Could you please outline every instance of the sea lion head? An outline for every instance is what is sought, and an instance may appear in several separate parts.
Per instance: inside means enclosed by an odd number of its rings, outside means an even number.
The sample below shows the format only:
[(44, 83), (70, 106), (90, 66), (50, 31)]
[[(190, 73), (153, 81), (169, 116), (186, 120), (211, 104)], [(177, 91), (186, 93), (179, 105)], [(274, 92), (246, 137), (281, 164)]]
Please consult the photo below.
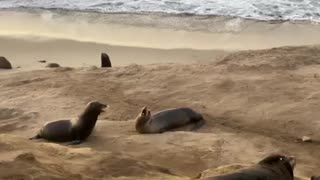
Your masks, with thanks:
[(141, 133), (143, 133), (145, 131), (144, 128), (145, 124), (151, 117), (151, 113), (146, 106), (144, 106), (141, 111), (138, 115), (136, 119), (136, 124), (135, 126), (137, 131)]
[(312, 175), (311, 180), (320, 180), (320, 176), (313, 176)]
[(86, 107), (86, 111), (91, 111), (89, 112), (100, 114), (101, 112), (105, 112), (105, 110), (104, 109), (108, 107), (108, 105), (100, 103), (101, 102), (96, 101), (92, 101), (88, 103)]
[(137, 116), (142, 119), (148, 119), (146, 120), (150, 119), (151, 115), (151, 113), (148, 109), (147, 106), (144, 106), (141, 111), (139, 115)]
[(136, 121), (145, 121), (149, 120), (151, 116), (151, 112), (149, 111), (147, 106), (144, 106), (141, 110), (136, 119)]
[(286, 171), (287, 172), (292, 176), (292, 178), (294, 177), (293, 172), (296, 164), (296, 160), (295, 157), (291, 156), (287, 156), (279, 154), (272, 154), (261, 160), (258, 164), (263, 166), (274, 167), (279, 167), (282, 172)]

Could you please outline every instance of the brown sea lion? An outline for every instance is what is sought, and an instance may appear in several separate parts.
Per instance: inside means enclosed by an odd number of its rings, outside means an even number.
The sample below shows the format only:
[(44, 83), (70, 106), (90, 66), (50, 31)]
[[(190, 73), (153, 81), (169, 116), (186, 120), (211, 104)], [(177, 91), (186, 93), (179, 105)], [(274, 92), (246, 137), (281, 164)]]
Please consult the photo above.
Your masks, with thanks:
[(207, 180), (294, 180), (294, 173), (293, 173), (296, 162), (295, 158), (293, 157), (289, 157), (282, 155), (278, 154), (274, 154), (265, 158), (259, 162), (255, 165), (248, 168), (242, 169), (238, 171), (231, 173), (223, 175), (205, 178)]
[(320, 180), (320, 176), (313, 176), (312, 175), (311, 180)]
[(112, 67), (111, 62), (109, 56), (105, 53), (101, 53), (101, 67)]
[(196, 112), (190, 108), (179, 108), (167, 109), (156, 113), (152, 115), (151, 116), (151, 112), (146, 108), (148, 107), (143, 107), (142, 111), (139, 114), (136, 119), (136, 126), (135, 124), (136, 131), (142, 134), (153, 133), (161, 133), (180, 127), (190, 124), (194, 124), (196, 129), (197, 128), (204, 124), (204, 120), (201, 114), (197, 112)]
[(99, 102), (94, 101), (88, 103), (84, 111), (77, 118), (71, 119), (63, 119), (49, 122), (44, 125), (38, 133), (39, 134), (29, 139), (45, 139), (49, 141), (58, 142), (65, 142), (72, 141), (71, 144), (79, 144), (83, 142), (91, 133), (94, 128), (99, 115), (108, 106)]

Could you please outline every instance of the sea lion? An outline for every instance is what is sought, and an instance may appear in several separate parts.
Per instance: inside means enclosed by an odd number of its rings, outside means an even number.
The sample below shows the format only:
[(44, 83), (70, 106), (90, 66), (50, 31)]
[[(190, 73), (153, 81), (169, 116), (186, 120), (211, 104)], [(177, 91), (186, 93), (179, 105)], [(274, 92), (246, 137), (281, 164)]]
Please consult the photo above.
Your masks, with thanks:
[(48, 68), (57, 68), (62, 67), (57, 63), (49, 63), (45, 66)]
[(108, 106), (96, 101), (92, 101), (87, 104), (83, 112), (77, 118), (71, 119), (63, 119), (49, 122), (44, 125), (38, 133), (39, 134), (29, 139), (39, 139), (43, 138), (49, 141), (58, 142), (65, 142), (72, 141), (71, 144), (79, 144), (83, 142), (91, 133), (94, 128), (99, 115)]
[(295, 158), (294, 157), (290, 157), (278, 154), (272, 154), (274, 155), (270, 155), (257, 163), (257, 164), (248, 168), (242, 169), (236, 172), (223, 175), (205, 178), (207, 180), (294, 180), (294, 173), (293, 173), (296, 162)]
[(101, 53), (101, 67), (112, 67), (111, 62), (109, 56), (105, 53)]
[(320, 180), (320, 176), (316, 177), (317, 176), (313, 176), (312, 175), (311, 180)]
[(201, 114), (197, 112), (196, 112), (190, 108), (179, 108), (167, 109), (156, 113), (152, 115), (150, 111), (148, 110), (146, 106), (145, 106), (139, 114), (136, 119), (136, 123), (135, 125), (136, 131), (142, 134), (153, 133), (160, 133), (190, 124), (195, 124), (195, 128), (197, 128), (203, 125), (204, 124), (204, 120)]
[(12, 69), (12, 65), (11, 64), (6, 57), (0, 56), (0, 69)]

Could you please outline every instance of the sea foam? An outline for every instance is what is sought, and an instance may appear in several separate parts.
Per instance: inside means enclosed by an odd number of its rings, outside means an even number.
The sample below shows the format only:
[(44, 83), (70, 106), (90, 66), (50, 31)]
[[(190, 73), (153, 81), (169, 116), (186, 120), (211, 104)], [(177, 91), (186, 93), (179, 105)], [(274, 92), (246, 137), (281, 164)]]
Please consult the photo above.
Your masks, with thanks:
[(320, 0), (27, 0), (0, 0), (0, 8), (4, 9), (13, 8), (33, 8), (56, 9), (62, 9), (80, 11), (93, 11), (105, 13), (117, 13), (121, 12), (130, 13), (148, 13), (157, 12), (179, 14), (204, 15), (226, 16), (239, 17), (250, 19), (263, 20), (276, 20), (305, 21), (320, 22)]

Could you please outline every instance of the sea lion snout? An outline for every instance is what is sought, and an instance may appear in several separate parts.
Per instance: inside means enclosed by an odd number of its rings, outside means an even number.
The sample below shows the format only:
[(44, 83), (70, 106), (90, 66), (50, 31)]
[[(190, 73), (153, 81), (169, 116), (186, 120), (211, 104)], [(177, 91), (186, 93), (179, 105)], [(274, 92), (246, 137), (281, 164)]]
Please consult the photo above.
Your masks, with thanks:
[(141, 111), (140, 115), (143, 117), (147, 118), (148, 120), (151, 116), (151, 114), (150, 110), (148, 110), (147, 106), (144, 106)]
[(109, 105), (100, 103), (99, 102), (100, 106), (100, 110), (101, 112), (105, 112), (105, 109), (109, 107)]
[(105, 112), (105, 109), (109, 107), (109, 105), (103, 104), (101, 104), (101, 112)]
[(105, 112), (105, 109), (109, 107), (109, 105), (101, 103), (97, 101), (92, 101), (90, 102), (89, 102), (87, 106), (91, 109), (93, 109), (97, 110), (101, 112)]

